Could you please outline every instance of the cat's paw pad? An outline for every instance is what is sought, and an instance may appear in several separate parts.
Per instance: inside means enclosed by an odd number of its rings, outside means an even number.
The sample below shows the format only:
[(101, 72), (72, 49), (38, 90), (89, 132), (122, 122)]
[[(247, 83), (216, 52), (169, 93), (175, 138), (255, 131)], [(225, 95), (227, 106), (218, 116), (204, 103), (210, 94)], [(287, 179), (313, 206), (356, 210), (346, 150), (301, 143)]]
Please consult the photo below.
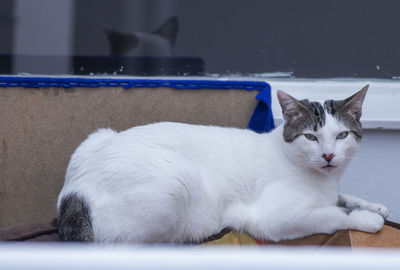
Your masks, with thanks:
[(380, 231), (382, 228), (384, 223), (384, 219), (383, 218), (380, 214), (366, 210), (356, 210), (352, 212), (351, 212), (350, 216), (354, 222), (354, 229), (355, 229), (366, 232), (373, 233)]
[(389, 215), (389, 211), (384, 205), (377, 203), (370, 203), (372, 204), (368, 205), (367, 209), (373, 212), (377, 213), (383, 217), (384, 219), (388, 217)]

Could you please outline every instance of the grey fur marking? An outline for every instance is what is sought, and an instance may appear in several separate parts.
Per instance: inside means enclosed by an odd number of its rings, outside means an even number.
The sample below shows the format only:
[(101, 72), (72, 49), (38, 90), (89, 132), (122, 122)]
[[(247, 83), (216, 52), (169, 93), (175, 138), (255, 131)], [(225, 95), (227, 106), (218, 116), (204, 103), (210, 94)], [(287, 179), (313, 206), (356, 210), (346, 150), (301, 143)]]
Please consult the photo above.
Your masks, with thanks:
[(90, 210), (86, 201), (82, 197), (77, 194), (73, 193), (63, 198), (60, 207), (58, 220), (59, 224), (59, 235), (61, 241), (69, 241), (90, 242), (94, 241), (92, 225), (90, 214)]
[(305, 129), (311, 129), (315, 131), (320, 127), (324, 126), (326, 118), (324, 109), (322, 105), (318, 102), (311, 102), (307, 99), (299, 101), (299, 103), (304, 106), (297, 106), (300, 113), (300, 116), (291, 122), (286, 122), (284, 126), (284, 131), (283, 135), (286, 142), (290, 142), (292, 141), (302, 134)]
[(352, 208), (347, 205), (346, 202), (341, 199), (339, 195), (339, 197), (336, 205), (338, 207), (348, 215), (356, 208)]
[(347, 98), (346, 100), (334, 101), (336, 100), (329, 100), (325, 101), (324, 106), (327, 112), (337, 119), (338, 121), (343, 123), (343, 124), (349, 128), (350, 132), (351, 132), (355, 135), (356, 139), (360, 140), (362, 136), (362, 127), (360, 122), (348, 113), (348, 111), (346, 110), (344, 105), (348, 102)]
[(354, 209), (346, 208), (341, 208), (341, 209), (345, 214), (350, 215), (350, 214), (353, 210)]

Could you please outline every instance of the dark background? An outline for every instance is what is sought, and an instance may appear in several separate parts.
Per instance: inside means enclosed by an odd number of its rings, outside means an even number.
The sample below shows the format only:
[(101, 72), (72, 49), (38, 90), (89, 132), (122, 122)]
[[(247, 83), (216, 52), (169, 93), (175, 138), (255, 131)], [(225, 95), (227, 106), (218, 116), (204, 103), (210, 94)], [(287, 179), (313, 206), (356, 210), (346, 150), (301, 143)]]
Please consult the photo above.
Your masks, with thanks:
[[(17, 51), (13, 50), (15, 24), (19, 21), (14, 15), (18, 6), (14, 0), (3, 0), (0, 6), (0, 72), (4, 74), (25, 72), (23, 65), (15, 69), (13, 63), (18, 57), (23, 58), (25, 62), (42, 62), (42, 68), (35, 70), (35, 65), (27, 67), (26, 73), (51, 73), (59, 59), (71, 58), (70, 67), (63, 72), (76, 74), (105, 73), (140, 75), (208, 75), (212, 74), (227, 75), (248, 75), (273, 72), (286, 72), (292, 76), (310, 78), (349, 77), (396, 78), (400, 75), (400, 21), (399, 17), (400, 1), (357, 0), (337, 1), (305, 0), (301, 1), (289, 0), (122, 0), (107, 1), (95, 0), (67, 1), (73, 6), (72, 21), (71, 49), (68, 53), (62, 52), (50, 55), (37, 54), (33, 51)], [(147, 55), (137, 58), (117, 59), (109, 56), (109, 45), (103, 30), (105, 26), (127, 33), (139, 32), (151, 32), (173, 14), (179, 18), (179, 29), (173, 57), (160, 59)], [(36, 31), (46, 31), (46, 29), (26, 29), (27, 34), (34, 40)], [(48, 21), (48, 27), (57, 27), (57, 21)], [(123, 64), (125, 68), (121, 71), (117, 68)], [(36, 0), (36, 4), (47, 2)]]

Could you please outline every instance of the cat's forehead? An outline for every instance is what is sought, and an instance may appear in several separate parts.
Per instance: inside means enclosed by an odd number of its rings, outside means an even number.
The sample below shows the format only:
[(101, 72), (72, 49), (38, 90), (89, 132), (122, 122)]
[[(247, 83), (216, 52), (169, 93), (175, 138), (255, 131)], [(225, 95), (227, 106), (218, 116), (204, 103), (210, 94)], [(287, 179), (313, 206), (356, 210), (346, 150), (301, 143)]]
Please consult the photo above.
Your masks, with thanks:
[(324, 121), (323, 125), (318, 124), (316, 128), (314, 127), (308, 126), (304, 131), (303, 129), (303, 133), (314, 133), (323, 136), (331, 135), (333, 134), (336, 136), (339, 132), (347, 130), (348, 128), (341, 122), (331, 114), (327, 112), (327, 111), (324, 107)]

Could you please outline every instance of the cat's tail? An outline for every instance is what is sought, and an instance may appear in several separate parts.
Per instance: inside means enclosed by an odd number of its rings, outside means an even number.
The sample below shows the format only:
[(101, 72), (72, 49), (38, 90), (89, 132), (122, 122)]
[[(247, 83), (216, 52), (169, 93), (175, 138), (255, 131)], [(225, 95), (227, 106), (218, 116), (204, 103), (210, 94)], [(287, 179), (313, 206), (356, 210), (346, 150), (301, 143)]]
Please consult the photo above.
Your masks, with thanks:
[(71, 193), (63, 198), (60, 205), (59, 212), (58, 220), (59, 232), (59, 237), (61, 241), (93, 242), (94, 238), (91, 218), (90, 213), (90, 209), (87, 203), (83, 197), (75, 193)]

